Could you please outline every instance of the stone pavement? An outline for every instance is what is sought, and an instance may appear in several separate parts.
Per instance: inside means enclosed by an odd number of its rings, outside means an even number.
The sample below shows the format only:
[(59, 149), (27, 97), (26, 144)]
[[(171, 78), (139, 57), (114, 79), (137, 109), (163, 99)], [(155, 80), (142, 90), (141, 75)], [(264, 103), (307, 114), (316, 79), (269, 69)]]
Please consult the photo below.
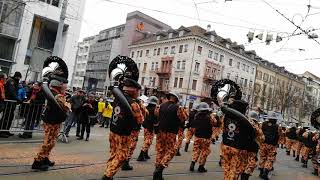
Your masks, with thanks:
[[(37, 141), (26, 143), (8, 143), (11, 139), (0, 139), (0, 180), (74, 180), (96, 180), (101, 178), (109, 152), (108, 134), (109, 130), (104, 128), (94, 127), (91, 131), (91, 137), (89, 142), (76, 140), (72, 131), (69, 144), (59, 142), (51, 155), (51, 159), (55, 161), (56, 165), (45, 172), (35, 172), (31, 170), (31, 164), (34, 156), (40, 145)], [(164, 172), (164, 178), (167, 180), (223, 179), (222, 169), (218, 166), (219, 154), (219, 143), (212, 145), (212, 152), (209, 157), (206, 166), (208, 173), (200, 174), (196, 172), (192, 173), (188, 171), (191, 159), (191, 154), (192, 146), (189, 147), (189, 152), (186, 153), (181, 149), (182, 156), (174, 158), (168, 168)], [(315, 180), (320, 178), (311, 175), (312, 169), (312, 165), (309, 161), (309, 168), (305, 169), (301, 168), (301, 163), (293, 161), (293, 157), (285, 156), (285, 149), (278, 149), (277, 161), (274, 166), (275, 170), (271, 179), (274, 180)], [(114, 179), (140, 179), (151, 180), (152, 176), (155, 153), (154, 149), (155, 139), (150, 151), (151, 160), (144, 162), (137, 162), (134, 158), (131, 162), (135, 170), (131, 171), (119, 171)], [(135, 152), (134, 157), (138, 156), (143, 138), (143, 133), (141, 132), (139, 138), (139, 143)], [(258, 180), (258, 169), (250, 179)], [(35, 140), (41, 139), (41, 136), (35, 134)], [(12, 138), (12, 141), (17, 140), (17, 138)]]

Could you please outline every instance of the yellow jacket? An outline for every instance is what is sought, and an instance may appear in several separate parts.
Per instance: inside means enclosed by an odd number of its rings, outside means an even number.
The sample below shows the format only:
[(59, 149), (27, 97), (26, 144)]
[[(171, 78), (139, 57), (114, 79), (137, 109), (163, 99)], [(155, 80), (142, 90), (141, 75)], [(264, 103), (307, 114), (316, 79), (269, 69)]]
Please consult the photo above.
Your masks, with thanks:
[(107, 107), (104, 108), (103, 112), (102, 116), (103, 114), (103, 117), (111, 118), (113, 110), (113, 108), (109, 102), (107, 106)]
[(98, 112), (101, 113), (102, 113), (105, 108), (105, 102), (98, 102)]

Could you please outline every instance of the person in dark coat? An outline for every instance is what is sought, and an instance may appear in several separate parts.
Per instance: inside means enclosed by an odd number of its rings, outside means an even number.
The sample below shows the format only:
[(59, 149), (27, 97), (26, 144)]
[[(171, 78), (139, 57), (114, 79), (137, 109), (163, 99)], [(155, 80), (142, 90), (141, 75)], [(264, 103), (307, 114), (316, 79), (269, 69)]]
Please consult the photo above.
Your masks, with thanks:
[(72, 112), (70, 112), (70, 114), (68, 118), (68, 121), (66, 127), (65, 134), (68, 138), (69, 134), (69, 133), (73, 123), (77, 123), (77, 127), (76, 134), (77, 137), (80, 137), (80, 131), (81, 125), (80, 123), (81, 107), (83, 104), (85, 100), (85, 96), (84, 98), (85, 92), (81, 90), (78, 90), (75, 95), (73, 95), (70, 99), (71, 108)]
[(36, 121), (36, 125), (40, 124), (39, 123), (43, 107), (45, 103), (45, 98), (44, 94), (42, 90), (42, 83), (38, 82), (35, 82), (33, 86), (32, 91), (29, 95), (31, 96), (26, 98), (29, 100), (23, 104), (25, 106), (22, 113), (26, 119), (25, 126), (25, 131), (23, 134), (19, 134), (19, 137), (22, 138), (32, 138), (32, 132), (29, 132), (33, 130)]
[(0, 131), (0, 137), (2, 137), (6, 138), (10, 136), (12, 136), (15, 134), (10, 133), (9, 130), (11, 126), (14, 116), (14, 112), (17, 104), (18, 96), (18, 90), (19, 82), (22, 77), (21, 73), (19, 72), (15, 72), (14, 76), (9, 78), (8, 79), (6, 83), (4, 88), (5, 94), (5, 99), (10, 101), (6, 101), (5, 104), (5, 109), (1, 120), (0, 121), (0, 129), (2, 129), (5, 131)]
[(88, 98), (84, 103), (80, 109), (81, 109), (80, 113), (81, 113), (80, 117), (81, 127), (81, 132), (80, 137), (76, 138), (81, 141), (84, 137), (84, 133), (86, 130), (86, 139), (84, 140), (88, 141), (89, 140), (90, 132), (90, 116), (94, 116), (97, 114), (98, 110), (98, 103), (95, 99), (94, 95), (92, 94), (90, 94)]

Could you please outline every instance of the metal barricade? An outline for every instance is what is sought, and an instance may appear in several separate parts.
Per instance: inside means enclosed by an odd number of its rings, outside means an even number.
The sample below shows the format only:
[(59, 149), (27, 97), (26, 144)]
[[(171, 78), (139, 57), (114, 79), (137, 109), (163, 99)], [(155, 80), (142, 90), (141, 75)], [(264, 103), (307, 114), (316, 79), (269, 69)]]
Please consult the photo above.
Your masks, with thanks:
[(20, 104), (16, 101), (9, 100), (5, 100), (4, 103), (4, 107), (2, 113), (1, 111), (0, 120), (0, 131), (21, 132), (25, 132), (42, 133), (43, 131), (43, 125), (42, 127), (43, 121), (41, 120), (41, 116), (44, 109), (44, 104), (36, 104), (24, 102)]

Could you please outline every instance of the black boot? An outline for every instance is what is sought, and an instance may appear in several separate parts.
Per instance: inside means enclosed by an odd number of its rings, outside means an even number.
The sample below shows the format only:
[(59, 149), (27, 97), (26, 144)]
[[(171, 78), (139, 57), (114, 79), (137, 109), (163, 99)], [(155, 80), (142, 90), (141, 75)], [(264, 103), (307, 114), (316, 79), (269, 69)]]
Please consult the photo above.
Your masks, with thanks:
[(153, 174), (153, 180), (164, 180), (163, 177), (163, 175), (162, 175), (164, 167), (162, 166), (158, 167), (157, 166)]
[(220, 168), (222, 165), (222, 156), (220, 156), (219, 163)]
[(290, 154), (290, 151), (286, 151), (286, 153), (289, 157)]
[(44, 161), (47, 165), (51, 167), (54, 166), (55, 162), (54, 161), (50, 161), (48, 157), (47, 156), (44, 160)]
[(250, 175), (245, 173), (242, 173), (241, 176), (241, 180), (249, 180)]
[(186, 142), (184, 151), (187, 152), (188, 152), (189, 143), (187, 143)]
[(211, 140), (212, 144), (215, 144), (215, 141), (217, 140), (213, 139)]
[(85, 141), (89, 141), (89, 138), (90, 134), (87, 134)]
[(122, 170), (127, 171), (133, 170), (133, 168), (134, 167), (130, 166), (129, 161), (128, 159), (127, 162), (126, 160), (122, 166)]
[(299, 155), (297, 155), (295, 159), (295, 161), (298, 161), (299, 163)]
[(113, 180), (113, 178), (111, 177), (109, 177), (105, 175), (102, 177), (102, 180)]
[(265, 169), (264, 170), (262, 177), (264, 180), (269, 180), (268, 173), (269, 175), (269, 170)]
[(262, 178), (263, 178), (264, 169), (263, 168), (259, 168), (260, 172), (259, 177)]
[(32, 165), (32, 169), (40, 170), (43, 171), (47, 171), (49, 167), (48, 164), (46, 164), (44, 160), (38, 161), (35, 160)]
[(314, 169), (314, 172), (312, 172), (313, 175), (318, 176), (319, 174), (318, 175), (318, 170), (316, 169)]
[(178, 149), (176, 153), (176, 156), (181, 156), (180, 151), (180, 149)]
[(76, 139), (78, 140), (83, 140), (83, 136), (81, 136)]
[(150, 156), (148, 154), (148, 150), (144, 152), (144, 157), (146, 160), (150, 159)]
[(145, 152), (141, 151), (137, 159), (137, 161), (146, 161), (145, 156)]
[(281, 145), (281, 149), (284, 149), (284, 145), (282, 143)]
[(195, 162), (193, 160), (190, 165), (190, 166), (189, 170), (193, 172), (194, 170)]
[(307, 168), (307, 161), (304, 161), (304, 163), (302, 165), (303, 168)]
[(204, 168), (204, 165), (199, 165), (198, 170), (198, 172), (203, 173), (207, 172), (207, 169)]
[(295, 157), (295, 151), (293, 151), (293, 157)]

